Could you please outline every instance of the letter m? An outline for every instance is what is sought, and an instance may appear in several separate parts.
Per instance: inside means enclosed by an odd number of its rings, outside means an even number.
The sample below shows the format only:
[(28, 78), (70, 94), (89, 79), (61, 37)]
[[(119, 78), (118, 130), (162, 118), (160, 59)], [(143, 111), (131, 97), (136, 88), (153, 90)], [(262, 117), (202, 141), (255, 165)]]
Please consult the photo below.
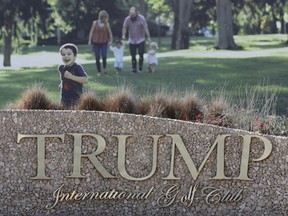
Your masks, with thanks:
[(208, 159), (212, 152), (215, 148), (217, 145), (217, 169), (216, 176), (212, 179), (232, 179), (227, 177), (224, 174), (224, 146), (226, 137), (231, 136), (231, 135), (226, 134), (218, 135), (215, 141), (210, 149), (206, 155), (199, 168), (200, 169), (197, 169), (189, 154), (185, 145), (182, 139), (179, 135), (175, 134), (167, 134), (168, 137), (169, 135), (172, 139), (171, 159), (170, 170), (170, 171), (167, 177), (166, 177), (162, 179), (167, 179), (171, 180), (176, 179), (181, 179), (176, 177), (175, 177), (174, 173), (175, 153), (175, 146), (179, 150), (180, 154), (183, 158), (184, 161), (187, 166), (190, 173), (193, 179), (196, 180), (199, 174), (203, 168)]

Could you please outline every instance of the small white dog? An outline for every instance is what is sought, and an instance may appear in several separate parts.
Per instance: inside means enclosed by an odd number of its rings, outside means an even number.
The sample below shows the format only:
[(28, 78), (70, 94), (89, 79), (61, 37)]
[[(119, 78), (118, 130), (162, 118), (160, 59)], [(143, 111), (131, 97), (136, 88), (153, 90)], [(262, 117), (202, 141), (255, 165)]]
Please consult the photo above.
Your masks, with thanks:
[(158, 44), (155, 42), (151, 42), (149, 45), (149, 49), (147, 55), (146, 60), (148, 64), (148, 70), (150, 73), (154, 73), (156, 69), (156, 65), (158, 65), (158, 60), (156, 55), (156, 51), (158, 48)]

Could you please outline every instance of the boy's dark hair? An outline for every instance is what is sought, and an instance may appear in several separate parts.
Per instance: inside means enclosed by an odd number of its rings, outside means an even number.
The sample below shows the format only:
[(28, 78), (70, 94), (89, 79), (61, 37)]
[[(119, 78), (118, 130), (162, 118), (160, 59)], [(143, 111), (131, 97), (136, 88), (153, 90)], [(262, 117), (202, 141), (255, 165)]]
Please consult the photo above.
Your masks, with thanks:
[(77, 57), (78, 50), (77, 46), (75, 44), (69, 43), (65, 43), (67, 44), (62, 45), (59, 50), (60, 54), (61, 54), (62, 49), (65, 49), (63, 48), (67, 49), (67, 48), (71, 49), (75, 57), (76, 55)]
[(122, 46), (122, 41), (120, 40), (116, 40), (115, 42), (116, 46), (117, 44), (121, 44)]

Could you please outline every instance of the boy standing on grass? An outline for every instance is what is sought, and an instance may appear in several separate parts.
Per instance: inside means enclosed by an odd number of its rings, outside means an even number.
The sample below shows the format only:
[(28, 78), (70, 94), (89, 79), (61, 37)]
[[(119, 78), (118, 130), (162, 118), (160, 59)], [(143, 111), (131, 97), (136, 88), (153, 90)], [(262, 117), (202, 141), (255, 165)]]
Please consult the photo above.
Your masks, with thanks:
[(61, 90), (61, 102), (64, 106), (68, 108), (74, 105), (78, 102), (83, 91), (83, 84), (88, 82), (88, 77), (86, 73), (81, 65), (75, 62), (77, 56), (78, 50), (78, 49), (75, 45), (71, 43), (67, 43), (67, 44), (62, 45), (59, 50), (60, 53), (62, 57), (63, 64), (59, 65), (58, 68), (59, 73), (61, 82), (59, 86)]
[(118, 74), (122, 71), (123, 67), (123, 62), (124, 50), (124, 46), (122, 44), (121, 40), (117, 40), (115, 43), (115, 47), (114, 48), (111, 44), (110, 49), (113, 52), (115, 60), (114, 61), (114, 67), (116, 70), (116, 74)]

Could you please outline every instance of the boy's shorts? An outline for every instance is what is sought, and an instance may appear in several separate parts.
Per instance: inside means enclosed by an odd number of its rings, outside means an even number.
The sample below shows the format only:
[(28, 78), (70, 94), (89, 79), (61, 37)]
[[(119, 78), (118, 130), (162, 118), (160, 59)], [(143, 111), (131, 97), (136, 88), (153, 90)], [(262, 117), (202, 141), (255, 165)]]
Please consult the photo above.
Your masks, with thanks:
[(123, 67), (123, 62), (114, 62), (114, 66), (115, 68), (119, 68), (122, 69)]

